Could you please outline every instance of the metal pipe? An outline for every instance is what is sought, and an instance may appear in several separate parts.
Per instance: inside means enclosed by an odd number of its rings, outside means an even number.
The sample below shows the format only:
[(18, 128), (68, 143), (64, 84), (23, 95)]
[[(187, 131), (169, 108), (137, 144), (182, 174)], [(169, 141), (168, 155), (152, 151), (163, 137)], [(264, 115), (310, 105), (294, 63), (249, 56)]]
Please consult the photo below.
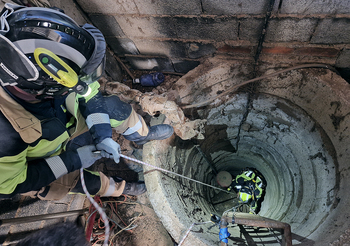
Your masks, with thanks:
[(291, 229), (290, 224), (274, 220), (257, 215), (245, 213), (236, 213), (235, 212), (234, 217), (225, 217), (227, 216), (222, 217), (222, 220), (224, 220), (228, 223), (230, 222), (234, 224), (237, 224), (250, 226), (268, 228), (272, 228), (283, 229), (284, 233), (284, 245), (287, 246), (292, 246), (292, 242)]
[(135, 80), (135, 78), (133, 74), (132, 74), (128, 68), (117, 55), (113, 54), (115, 55), (113, 55), (116, 60), (121, 64), (125, 71), (126, 71), (133, 81)]
[[(229, 217), (222, 217), (220, 221), (220, 229), (225, 228), (229, 225), (227, 224), (233, 220), (231, 218), (231, 221), (228, 221), (225, 219)], [(220, 246), (227, 246), (227, 243), (226, 243), (222, 241), (221, 242), (220, 240), (221, 244)]]
[(75, 216), (84, 214), (88, 212), (88, 209), (82, 209), (78, 210), (75, 210), (63, 212), (47, 214), (38, 215), (32, 216), (22, 217), (7, 219), (1, 219), (0, 222), (0, 226), (6, 225), (9, 224), (13, 225), (14, 224), (18, 224), (34, 222), (44, 220), (55, 219), (64, 217)]

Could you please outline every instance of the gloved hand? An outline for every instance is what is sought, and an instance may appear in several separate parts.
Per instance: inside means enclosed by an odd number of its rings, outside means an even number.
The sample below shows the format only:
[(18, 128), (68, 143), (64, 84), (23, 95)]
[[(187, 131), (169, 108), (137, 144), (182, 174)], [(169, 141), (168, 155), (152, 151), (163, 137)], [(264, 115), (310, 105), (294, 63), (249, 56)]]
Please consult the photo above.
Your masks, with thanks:
[(228, 239), (226, 238), (230, 237), (231, 234), (228, 232), (228, 228), (226, 227), (224, 228), (220, 228), (219, 235), (219, 237), (220, 241), (221, 241), (227, 244), (228, 243)]
[(77, 152), (78, 154), (82, 164), (82, 168), (87, 168), (94, 164), (95, 162), (101, 158), (102, 158), (101, 154), (97, 153), (92, 153), (97, 150), (95, 146), (93, 145), (87, 145), (77, 149)]
[(120, 153), (121, 152), (120, 145), (117, 143), (111, 138), (105, 138), (103, 141), (96, 145), (97, 150), (101, 150), (101, 156), (108, 158), (113, 158), (116, 163), (119, 163)]

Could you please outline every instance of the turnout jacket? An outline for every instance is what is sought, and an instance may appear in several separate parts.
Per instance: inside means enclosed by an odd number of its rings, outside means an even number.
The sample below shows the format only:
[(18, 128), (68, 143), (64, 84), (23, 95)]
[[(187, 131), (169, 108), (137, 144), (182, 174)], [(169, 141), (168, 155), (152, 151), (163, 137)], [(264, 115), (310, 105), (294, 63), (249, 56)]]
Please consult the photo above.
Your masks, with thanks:
[(99, 86), (98, 82), (89, 85), (92, 90), (91, 94), (85, 98), (73, 93), (69, 94), (66, 98), (47, 100), (33, 104), (18, 99), (6, 92), (4, 88), (0, 87), (0, 198), (12, 197), (15, 194), (38, 190), (43, 187), (48, 185), (58, 178), (68, 173), (78, 169), (82, 166), (80, 159), (76, 150), (66, 150), (66, 143), (71, 139), (85, 131), (89, 130), (93, 138), (95, 145), (108, 137), (112, 137), (112, 131), (108, 115), (105, 109), (102, 95), (98, 90)]
[(255, 170), (251, 169), (247, 169), (249, 170), (244, 170), (241, 174), (236, 176), (231, 185), (231, 187), (233, 187), (236, 192), (238, 192), (243, 188), (250, 190), (252, 194), (252, 199), (250, 203), (250, 205), (251, 209), (256, 210), (258, 205), (257, 203), (258, 201), (261, 197), (263, 193), (266, 183), (265, 179)]

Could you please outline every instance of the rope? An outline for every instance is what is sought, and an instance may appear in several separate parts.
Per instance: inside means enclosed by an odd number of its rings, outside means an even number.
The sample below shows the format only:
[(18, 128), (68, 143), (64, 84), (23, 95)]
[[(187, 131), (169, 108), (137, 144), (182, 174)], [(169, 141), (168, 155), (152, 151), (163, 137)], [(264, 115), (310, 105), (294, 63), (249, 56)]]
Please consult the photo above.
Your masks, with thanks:
[(197, 223), (193, 223), (189, 228), (184, 236), (178, 245), (179, 246), (181, 246), (183, 242), (184, 242), (191, 230), (194, 225), (200, 225), (209, 223), (213, 223), (210, 221), (206, 221), (208, 222)]
[[(81, 167), (80, 171), (80, 175), (82, 187), (86, 195), (89, 200), (100, 214), (105, 225), (105, 236), (103, 246), (108, 246), (109, 235), (110, 231), (109, 222), (108, 218), (106, 214), (98, 204), (96, 203), (87, 190), (84, 178), (83, 170)], [(187, 179), (212, 188), (215, 189), (231, 194), (231, 192), (222, 189), (202, 182), (197, 180), (192, 179), (183, 175), (155, 166), (139, 160), (120, 154), (120, 156), (126, 159), (148, 166), (166, 173), (168, 173)], [(210, 220), (209, 222), (197, 223), (193, 223), (186, 233), (184, 237), (181, 241), (179, 245), (180, 246), (188, 235), (194, 225), (199, 225), (211, 222)], [(128, 228), (133, 222), (128, 226), (124, 229), (124, 230)], [(114, 239), (115, 235), (112, 239)], [(98, 151), (94, 152), (97, 153)]]
[(103, 246), (108, 246), (109, 235), (110, 229), (109, 225), (109, 221), (106, 214), (102, 209), (94, 200), (89, 193), (86, 187), (85, 181), (84, 179), (83, 168), (81, 168), (80, 171), (80, 175), (82, 187), (88, 199), (93, 205), (100, 214), (104, 222), (105, 226), (105, 237), (104, 241)]
[(210, 185), (194, 179), (188, 177), (171, 171), (158, 167), (152, 165), (142, 161), (126, 156), (122, 154), (119, 155), (124, 158), (141, 164), (144, 165), (148, 166), (163, 172), (172, 174), (189, 180), (195, 182), (196, 182), (205, 186), (207, 186), (211, 188), (219, 190), (227, 193), (232, 194), (232, 193), (226, 190)]

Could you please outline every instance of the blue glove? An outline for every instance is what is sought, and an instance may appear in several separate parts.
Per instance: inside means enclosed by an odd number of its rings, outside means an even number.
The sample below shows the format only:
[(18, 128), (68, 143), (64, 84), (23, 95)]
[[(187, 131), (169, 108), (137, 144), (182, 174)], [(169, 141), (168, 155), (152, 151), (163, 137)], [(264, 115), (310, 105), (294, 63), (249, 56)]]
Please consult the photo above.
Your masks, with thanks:
[(105, 138), (103, 141), (96, 145), (97, 150), (101, 150), (101, 156), (108, 158), (113, 158), (116, 163), (119, 163), (121, 148), (120, 150), (120, 145), (117, 143), (111, 138)]
[(225, 242), (223, 243), (228, 243), (228, 239), (227, 238), (232, 234), (228, 233), (228, 228), (226, 227), (224, 228), (220, 228), (219, 237), (220, 241)]
[(80, 160), (82, 164), (82, 168), (87, 168), (94, 164), (95, 162), (101, 158), (102, 158), (101, 154), (95, 153), (92, 152), (96, 151), (96, 147), (93, 145), (87, 145), (77, 149), (77, 152), (79, 156)]

